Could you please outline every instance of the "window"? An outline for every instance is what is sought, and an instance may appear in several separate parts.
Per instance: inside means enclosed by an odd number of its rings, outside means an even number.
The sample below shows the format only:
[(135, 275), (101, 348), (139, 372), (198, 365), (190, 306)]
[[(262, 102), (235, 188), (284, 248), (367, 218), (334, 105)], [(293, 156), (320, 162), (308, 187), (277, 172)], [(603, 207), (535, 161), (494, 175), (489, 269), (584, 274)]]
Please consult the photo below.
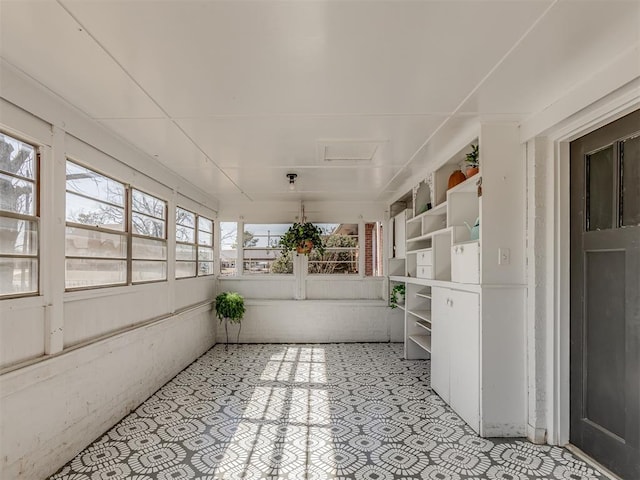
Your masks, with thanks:
[[(166, 202), (136, 189), (129, 189), (122, 183), (68, 160), (66, 166), (66, 271), (65, 284), (67, 289), (72, 289), (141, 283), (166, 280), (167, 262), (166, 227)], [(127, 216), (127, 205), (131, 205), (129, 212)]]
[(204, 217), (198, 215), (198, 229), (197, 233), (198, 243), (198, 276), (213, 275), (213, 263), (214, 259), (213, 254), (213, 221)]
[(193, 213), (178, 207), (176, 210), (176, 270), (175, 274), (176, 278), (180, 278), (195, 277), (197, 268), (196, 239), (196, 234), (195, 230), (196, 222), (196, 215)]
[(65, 285), (67, 289), (83, 288), (110, 285), (122, 285), (127, 283), (127, 260), (128, 240), (126, 232), (126, 189), (124, 184), (67, 160), (66, 167), (66, 269)]
[(38, 193), (38, 158), (36, 148), (0, 132), (0, 297), (25, 295), (38, 293), (39, 212)]
[(358, 274), (358, 268), (359, 249), (358, 236), (358, 224), (335, 224), (323, 223), (321, 224), (316, 224), (323, 232), (323, 240), (325, 247), (325, 253), (321, 256), (316, 249), (312, 251), (309, 258), (309, 268), (308, 270), (310, 274)]
[(166, 280), (167, 274), (166, 215), (166, 201), (132, 188), (132, 212), (131, 216), (132, 222), (132, 283), (137, 283)]
[(237, 244), (237, 238), (238, 224), (235, 222), (220, 222), (220, 275), (236, 275)]
[(291, 225), (289, 224), (245, 224), (243, 235), (243, 254), (244, 261), (243, 272), (253, 274), (266, 274), (270, 273), (285, 274), (293, 274), (293, 269), (292, 254), (289, 252), (283, 255), (279, 246), (280, 239)]
[(176, 278), (184, 278), (210, 275), (214, 274), (213, 239), (213, 221), (207, 218), (178, 207), (176, 211)]

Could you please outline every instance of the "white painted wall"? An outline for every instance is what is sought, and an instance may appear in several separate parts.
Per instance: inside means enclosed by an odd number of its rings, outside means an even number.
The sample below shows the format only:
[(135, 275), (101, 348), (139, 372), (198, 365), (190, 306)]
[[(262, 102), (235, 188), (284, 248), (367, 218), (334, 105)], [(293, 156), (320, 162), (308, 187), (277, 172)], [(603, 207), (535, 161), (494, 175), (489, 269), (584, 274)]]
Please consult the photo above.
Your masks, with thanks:
[(0, 436), (1, 465), (0, 478), (15, 480), (40, 480), (54, 473), (87, 445), (97, 438), (210, 347), (214, 342), (216, 326), (210, 304), (109, 338), (0, 376), (0, 417), (2, 421)]
[[(240, 343), (320, 343), (343, 342), (400, 342), (403, 337), (403, 316), (401, 311), (392, 309), (382, 300), (268, 300), (246, 299), (246, 311), (240, 334)], [(235, 342), (238, 329), (237, 325), (229, 325), (229, 342)], [(218, 327), (217, 342), (222, 343), (226, 341), (224, 325)]]

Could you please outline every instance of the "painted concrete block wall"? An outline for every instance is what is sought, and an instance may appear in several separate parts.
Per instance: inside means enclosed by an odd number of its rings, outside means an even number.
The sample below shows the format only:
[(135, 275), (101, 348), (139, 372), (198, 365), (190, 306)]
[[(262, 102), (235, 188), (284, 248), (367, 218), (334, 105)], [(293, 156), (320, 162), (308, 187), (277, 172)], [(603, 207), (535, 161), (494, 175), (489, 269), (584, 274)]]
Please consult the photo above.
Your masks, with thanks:
[(0, 416), (2, 423), (0, 434), (1, 465), (0, 478), (15, 480), (39, 480), (55, 472), (87, 445), (135, 408), (155, 391), (213, 345), (216, 334), (216, 326), (210, 306), (204, 306), (158, 322), (69, 352), (48, 360), (0, 376)]
[[(240, 343), (279, 343), (283, 342), (306, 343), (360, 342), (398, 342), (403, 340), (403, 312), (389, 308), (384, 301), (366, 300), (247, 300), (240, 338)], [(217, 338), (218, 343), (225, 342), (224, 326), (219, 326)], [(229, 327), (230, 341), (235, 342), (237, 327), (233, 325)]]

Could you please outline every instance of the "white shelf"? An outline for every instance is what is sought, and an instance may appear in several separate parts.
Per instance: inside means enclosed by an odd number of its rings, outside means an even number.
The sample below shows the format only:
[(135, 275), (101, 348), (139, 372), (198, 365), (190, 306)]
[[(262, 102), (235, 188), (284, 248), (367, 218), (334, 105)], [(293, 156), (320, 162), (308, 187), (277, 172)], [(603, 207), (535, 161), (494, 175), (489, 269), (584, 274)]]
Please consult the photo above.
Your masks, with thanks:
[(431, 294), (420, 293), (416, 293), (415, 296), (427, 299), (431, 300)]
[[(451, 227), (446, 227), (441, 229), (421, 235), (421, 236), (417, 237), (407, 238), (407, 243), (420, 241), (425, 240), (432, 238), (433, 236), (446, 234), (451, 231)], [(412, 253), (416, 251), (411, 250), (410, 252)], [(418, 250), (425, 250), (422, 248)]]
[(420, 327), (431, 333), (431, 323), (423, 320), (419, 320), (415, 322), (416, 326)]
[(468, 192), (472, 192), (477, 191), (477, 187), (476, 183), (481, 177), (480, 172), (467, 179), (463, 182), (447, 190), (447, 194), (453, 193)]
[(415, 343), (420, 347), (430, 353), (431, 351), (431, 336), (429, 335), (411, 335), (407, 338)]
[(447, 214), (446, 213), (447, 202), (446, 201), (439, 204), (433, 208), (429, 210), (420, 215), (429, 216), (434, 216)]
[(407, 310), (407, 313), (419, 318), (419, 319), (427, 321), (427, 322), (431, 322), (431, 310)]

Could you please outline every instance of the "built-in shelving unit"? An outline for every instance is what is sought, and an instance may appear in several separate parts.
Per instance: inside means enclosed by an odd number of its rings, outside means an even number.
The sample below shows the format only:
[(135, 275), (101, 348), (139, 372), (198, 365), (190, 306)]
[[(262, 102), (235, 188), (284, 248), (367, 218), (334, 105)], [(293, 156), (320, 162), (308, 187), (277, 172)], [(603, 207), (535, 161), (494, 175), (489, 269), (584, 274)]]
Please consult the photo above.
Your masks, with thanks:
[[(524, 168), (517, 160), (519, 152), (517, 126), (508, 124), (482, 124), (477, 135), (447, 158), (433, 162), (435, 168), (412, 190), (406, 209), (404, 261), (404, 272), (390, 271), (390, 286), (401, 281), (407, 286), (404, 309), (405, 359), (431, 359), (432, 387), (474, 430), (484, 436), (517, 436), (526, 434), (524, 353), (521, 340), (524, 334), (523, 315), (525, 298), (523, 232)], [(452, 188), (447, 188), (450, 175), (461, 166), (472, 144), (480, 144), (480, 171)], [(507, 249), (509, 262), (499, 263), (498, 250)], [(478, 220), (478, 235), (472, 238), (471, 231)]]

